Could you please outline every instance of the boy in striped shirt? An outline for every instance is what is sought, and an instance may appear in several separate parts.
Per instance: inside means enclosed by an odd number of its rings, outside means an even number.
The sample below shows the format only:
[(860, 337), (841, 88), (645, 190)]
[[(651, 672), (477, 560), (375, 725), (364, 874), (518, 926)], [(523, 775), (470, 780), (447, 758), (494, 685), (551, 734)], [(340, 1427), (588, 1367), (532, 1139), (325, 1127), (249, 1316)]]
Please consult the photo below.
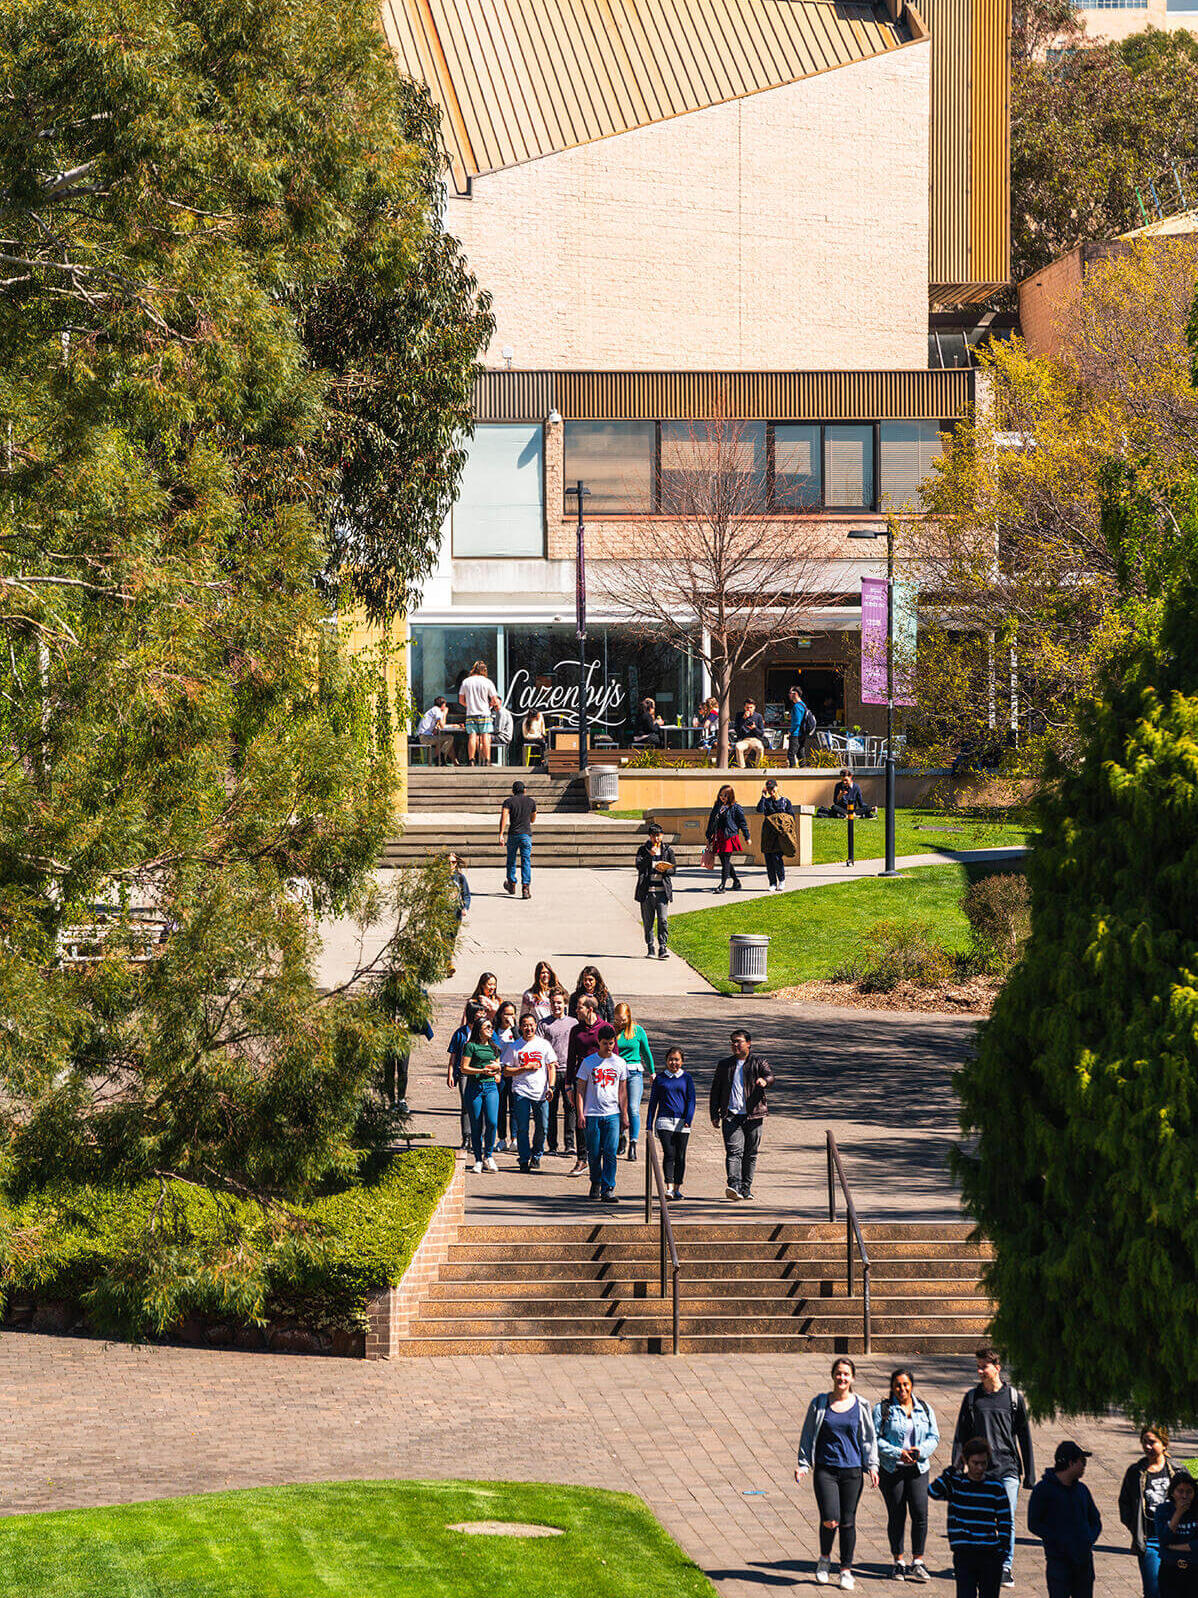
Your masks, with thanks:
[(964, 1472), (948, 1469), (928, 1487), (930, 1497), (948, 1502), (947, 1533), (953, 1556), (957, 1598), (998, 1598), (1003, 1572), (1003, 1563), (1010, 1543), (1012, 1524), (1010, 1503), (1003, 1483), (986, 1478), (992, 1457), (988, 1443), (979, 1437), (966, 1442), (962, 1451)]

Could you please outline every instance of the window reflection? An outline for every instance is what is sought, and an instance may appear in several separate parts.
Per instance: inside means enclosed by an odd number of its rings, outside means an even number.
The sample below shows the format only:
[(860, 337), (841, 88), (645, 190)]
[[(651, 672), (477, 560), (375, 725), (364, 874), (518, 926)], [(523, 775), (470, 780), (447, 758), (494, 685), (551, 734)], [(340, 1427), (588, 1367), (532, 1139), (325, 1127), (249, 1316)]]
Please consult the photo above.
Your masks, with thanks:
[[(583, 514), (647, 513), (652, 510), (655, 440), (655, 423), (651, 421), (568, 421), (564, 427), (564, 481), (566, 490), (582, 479), (589, 491)], [(566, 493), (565, 512), (576, 511), (577, 501)]]
[(822, 498), (822, 469), (819, 425), (782, 425), (775, 426), (774, 457), (775, 461), (774, 502), (777, 508), (794, 510), (818, 508)]

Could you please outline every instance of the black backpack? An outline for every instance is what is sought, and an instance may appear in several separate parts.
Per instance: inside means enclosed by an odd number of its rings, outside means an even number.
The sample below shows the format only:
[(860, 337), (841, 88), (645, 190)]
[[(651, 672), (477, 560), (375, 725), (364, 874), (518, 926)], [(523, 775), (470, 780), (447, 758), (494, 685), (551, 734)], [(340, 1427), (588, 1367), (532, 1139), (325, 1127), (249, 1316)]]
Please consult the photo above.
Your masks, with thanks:
[(807, 707), (802, 721), (801, 728), (803, 736), (808, 737), (816, 731), (817, 719), (813, 710)]

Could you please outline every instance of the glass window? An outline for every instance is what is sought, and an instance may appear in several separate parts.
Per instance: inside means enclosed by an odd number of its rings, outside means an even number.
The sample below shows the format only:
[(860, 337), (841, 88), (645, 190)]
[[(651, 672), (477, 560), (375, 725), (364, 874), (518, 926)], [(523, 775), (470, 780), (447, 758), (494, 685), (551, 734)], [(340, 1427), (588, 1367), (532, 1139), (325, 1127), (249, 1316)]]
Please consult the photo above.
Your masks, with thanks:
[(409, 675), (414, 714), (417, 718), (432, 705), (437, 696), (444, 696), (448, 702), (450, 722), (459, 723), (464, 717), (464, 711), (457, 701), (461, 682), (476, 660), (483, 659), (492, 678), (498, 684), (502, 679), (498, 654), (498, 634), (496, 626), (458, 627), (417, 624), (412, 627), (409, 657)]
[(863, 509), (871, 507), (874, 500), (873, 467), (873, 426), (843, 426), (837, 425), (824, 428), (825, 504), (830, 508)]
[[(655, 423), (640, 421), (575, 421), (564, 424), (564, 480), (567, 490), (581, 479), (590, 492), (584, 503), (584, 515), (597, 514), (644, 513), (652, 511), (655, 438)], [(566, 493), (563, 509), (568, 513), (577, 513), (577, 498)]]
[(753, 514), (767, 510), (767, 429), (765, 423), (732, 421), (722, 424), (682, 421), (661, 422), (661, 475), (660, 510), (664, 513), (685, 512), (689, 506), (711, 502), (712, 492), (719, 492), (720, 477), (726, 477), (728, 506), (740, 514)]
[(540, 424), (479, 424), (469, 444), (459, 495), (453, 511), (453, 553), (455, 557), (509, 556), (541, 556), (544, 550), (543, 457), (543, 431)]
[(775, 473), (774, 486), (774, 503), (778, 509), (797, 510), (820, 507), (822, 495), (822, 468), (820, 444), (820, 429), (818, 425), (779, 425), (774, 428)]
[(933, 462), (942, 452), (940, 423), (933, 421), (882, 422), (880, 429), (880, 486), (883, 499), (889, 498), (891, 510), (921, 509), (920, 484), (931, 474)]

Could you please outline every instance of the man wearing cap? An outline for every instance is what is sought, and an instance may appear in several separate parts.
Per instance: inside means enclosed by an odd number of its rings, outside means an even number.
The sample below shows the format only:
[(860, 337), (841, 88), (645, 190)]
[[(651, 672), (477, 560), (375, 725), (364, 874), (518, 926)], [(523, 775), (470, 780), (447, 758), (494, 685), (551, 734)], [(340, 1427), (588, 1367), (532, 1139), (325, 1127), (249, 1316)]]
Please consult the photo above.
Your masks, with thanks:
[(1101, 1532), (1101, 1517), (1087, 1487), (1081, 1480), (1089, 1453), (1072, 1440), (1064, 1440), (1056, 1448), (1053, 1469), (1046, 1472), (1031, 1494), (1028, 1509), (1028, 1528), (1043, 1543), (1046, 1557), (1046, 1579), (1049, 1598), (1092, 1598), (1095, 1575), (1092, 1550)]
[(590, 1175), (590, 1198), (611, 1204), (618, 1202), (615, 1192), (619, 1131), (628, 1124), (627, 1087), (627, 1066), (616, 1050), (616, 1034), (613, 1025), (605, 1023), (598, 1027), (596, 1051), (583, 1060), (578, 1069), (576, 1081), (580, 1123), (585, 1133)]
[[(646, 957), (664, 960), (668, 957), (668, 906), (673, 897), (672, 878), (676, 863), (672, 848), (663, 842), (662, 827), (654, 821), (648, 826), (649, 838), (639, 848), (636, 857), (637, 880), (634, 898), (641, 905), (642, 919), (647, 949)], [(654, 947), (654, 928), (656, 924), (657, 948)]]

